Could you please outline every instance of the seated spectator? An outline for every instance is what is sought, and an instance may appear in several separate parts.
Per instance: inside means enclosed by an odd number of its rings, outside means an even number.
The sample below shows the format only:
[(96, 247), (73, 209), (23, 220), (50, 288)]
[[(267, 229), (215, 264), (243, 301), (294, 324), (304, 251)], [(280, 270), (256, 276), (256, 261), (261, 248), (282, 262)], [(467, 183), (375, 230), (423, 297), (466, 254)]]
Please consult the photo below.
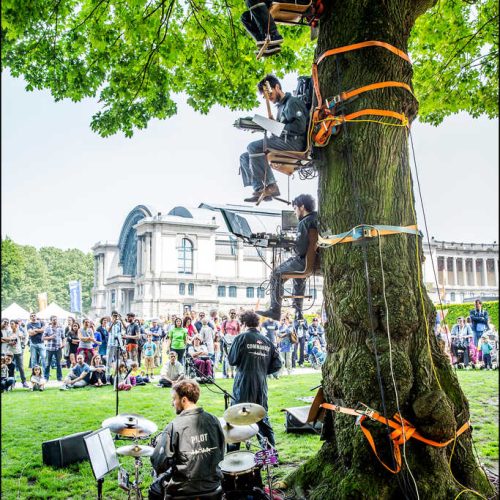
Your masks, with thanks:
[(132, 386), (129, 374), (129, 372), (125, 363), (120, 363), (119, 368), (118, 374), (116, 376), (117, 380), (116, 381), (117, 387), (119, 391), (125, 390), (126, 391), (131, 390)]
[(46, 379), (43, 377), (41, 368), (39, 365), (35, 365), (32, 369), (32, 372), (30, 380), (31, 384), (31, 391), (44, 391), (46, 382)]
[(106, 381), (105, 366), (100, 355), (96, 354), (92, 359), (90, 367), (90, 375), (89, 384), (94, 386), (99, 387), (106, 385)]
[(176, 351), (171, 351), (169, 354), (169, 359), (164, 365), (161, 370), (160, 375), (160, 379), (158, 385), (160, 387), (172, 387), (173, 384), (184, 376), (184, 367), (177, 359), (178, 357)]
[(193, 337), (192, 345), (189, 346), (188, 351), (189, 356), (193, 359), (197, 372), (197, 376), (202, 379), (210, 379), (213, 377), (212, 362), (208, 354), (208, 350), (206, 345), (202, 343), (201, 338), (198, 334)]
[(71, 369), (75, 367), (77, 363), (76, 360), (76, 355), (72, 353), (69, 355), (68, 362), (68, 368)]
[(76, 365), (71, 369), (60, 388), (62, 390), (67, 390), (71, 388), (84, 387), (89, 384), (90, 376), (90, 369), (89, 365), (84, 362), (84, 358), (83, 354), (78, 354), (76, 359), (77, 361)]
[(325, 352), (323, 350), (319, 339), (317, 338), (313, 341), (313, 345), (311, 351), (312, 355), (315, 357), (319, 364), (323, 364), (325, 360), (326, 356)]
[(137, 362), (131, 362), (130, 365), (130, 374), (129, 372), (130, 384), (133, 386), (137, 385), (137, 378), (139, 375), (139, 367)]
[(1, 392), (12, 390), (15, 384), (15, 368), (12, 359), (11, 355), (7, 354), (1, 356), (1, 372), (0, 376), (1, 384)]
[(482, 354), (483, 364), (483, 368), (487, 370), (492, 370), (492, 361), (491, 352), (493, 351), (493, 347), (490, 342), (487, 334), (483, 334), (480, 339), (478, 348), (481, 350)]
[(464, 367), (468, 369), (470, 360), (470, 352), (469, 348), (471, 344), (474, 348), (473, 339), (473, 333), (470, 325), (466, 324), (465, 320), (462, 316), (457, 319), (457, 324), (454, 325), (451, 332), (451, 347), (453, 355), (453, 364), (460, 368)]

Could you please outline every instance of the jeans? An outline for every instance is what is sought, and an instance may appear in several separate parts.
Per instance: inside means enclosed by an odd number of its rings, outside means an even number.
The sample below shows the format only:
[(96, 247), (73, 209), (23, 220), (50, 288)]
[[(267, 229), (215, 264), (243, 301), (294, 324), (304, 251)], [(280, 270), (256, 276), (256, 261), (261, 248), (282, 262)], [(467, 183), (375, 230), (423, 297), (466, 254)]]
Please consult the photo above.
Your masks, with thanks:
[(112, 368), (113, 370), (116, 366), (116, 362), (117, 358), (120, 354), (120, 347), (118, 346), (112, 346), (108, 345), (107, 351), (106, 368), (106, 377), (109, 378)]
[(487, 368), (492, 369), (492, 361), (491, 354), (489, 354), (483, 353), (483, 357), (484, 367)]
[(299, 366), (302, 366), (305, 360), (305, 335), (301, 336), (303, 337), (298, 338), (298, 344), (295, 345), (295, 352), (299, 351), (299, 357), (298, 362)]
[(21, 381), (24, 384), (26, 381), (25, 373), (24, 371), (23, 352), (21, 352), (21, 353), (13, 355), (14, 360), (16, 368), (19, 372), (20, 373)]
[(56, 362), (56, 373), (58, 381), (62, 381), (62, 371), (61, 366), (62, 350), (61, 348), (54, 351), (50, 350), (47, 350), (47, 361), (44, 374), (46, 381), (49, 381), (50, 376), (51, 362), (54, 358)]
[[(258, 191), (269, 185), (277, 183), (276, 182), (273, 172), (269, 165), (264, 152), (264, 141), (263, 139), (249, 143), (247, 151), (240, 156), (240, 170), (244, 186), (253, 186), (254, 190)], [(267, 149), (286, 151), (302, 151), (306, 148), (304, 139), (295, 139), (285, 140), (279, 137), (274, 136), (267, 139)]]
[(289, 352), (280, 352), (280, 357), (282, 361), (282, 366), (280, 374), (283, 374), (285, 367), (290, 375), (292, 367), (291, 363), (292, 353), (291, 351)]
[[(270, 289), (271, 309), (274, 311), (281, 311), (282, 298), (284, 293), (284, 283), (280, 275), (290, 272), (301, 271), (305, 270), (305, 259), (298, 257), (291, 257), (274, 269), (270, 278)], [(300, 296), (305, 294), (306, 279), (293, 279), (293, 296)], [(303, 298), (298, 299), (293, 299), (292, 305), (296, 310), (297, 312), (301, 312), (303, 303)]]
[(45, 369), (46, 357), (46, 349), (44, 343), (39, 343), (37, 344), (31, 343), (30, 348), (30, 356), (31, 368), (38, 364), (42, 369)]

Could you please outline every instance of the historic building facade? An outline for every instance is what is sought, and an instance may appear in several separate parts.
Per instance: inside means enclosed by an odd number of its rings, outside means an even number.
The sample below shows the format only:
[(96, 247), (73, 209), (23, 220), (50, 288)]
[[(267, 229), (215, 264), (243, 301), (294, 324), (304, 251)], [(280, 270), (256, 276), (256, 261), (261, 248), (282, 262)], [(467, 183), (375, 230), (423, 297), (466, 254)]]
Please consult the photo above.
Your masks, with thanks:
[[(271, 249), (258, 249), (248, 246), (229, 232), (220, 211), (213, 207), (190, 209), (177, 206), (166, 215), (156, 212), (151, 206), (139, 205), (132, 210), (125, 220), (117, 243), (99, 242), (93, 246), (95, 268), (91, 315), (97, 318), (115, 309), (123, 314), (130, 311), (147, 318), (179, 314), (187, 307), (198, 311), (216, 309), (226, 312), (232, 307), (257, 307), (267, 305), (269, 299), (266, 288), (270, 270)], [(281, 212), (274, 210), (258, 210), (230, 206), (226, 208), (246, 211), (246, 217), (258, 222), (257, 230), (271, 232), (279, 223)], [(309, 278), (307, 294), (311, 295), (311, 299), (305, 301), (304, 308), (316, 313), (321, 311), (322, 297), (322, 277)]]

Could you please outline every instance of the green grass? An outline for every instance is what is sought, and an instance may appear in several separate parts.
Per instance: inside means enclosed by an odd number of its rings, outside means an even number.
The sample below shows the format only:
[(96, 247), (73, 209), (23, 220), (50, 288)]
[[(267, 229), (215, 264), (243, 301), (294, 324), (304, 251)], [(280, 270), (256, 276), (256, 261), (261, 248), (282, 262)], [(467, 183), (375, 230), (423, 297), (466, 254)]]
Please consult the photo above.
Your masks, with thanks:
[[(2, 499), (90, 499), (96, 497), (95, 483), (89, 463), (85, 462), (62, 469), (55, 469), (42, 465), (41, 442), (77, 432), (98, 429), (102, 421), (115, 414), (115, 394), (110, 387), (99, 388), (88, 388), (60, 391), (56, 388), (48, 389), (43, 393), (30, 393), (19, 390), (2, 395)], [(283, 378), (269, 381), (270, 416), (275, 432), (281, 467), (274, 469), (276, 476), (281, 477), (315, 453), (322, 444), (316, 434), (285, 434), (284, 429), (284, 414), (280, 410), (285, 407), (306, 405), (299, 397), (314, 395), (309, 389), (319, 384), (322, 375), (318, 373)], [(460, 381), (470, 401), (476, 446), (482, 461), (490, 467), (498, 463), (498, 372), (458, 372)], [(170, 391), (149, 385), (120, 394), (120, 413), (138, 413), (158, 424), (161, 430), (175, 415), (170, 403)], [(223, 396), (210, 391), (217, 389), (213, 386), (202, 387), (200, 403), (204, 408), (218, 416), (222, 416), (224, 405)], [(103, 495), (106, 499), (125, 498), (124, 492), (118, 488), (116, 471), (105, 477)], [(151, 481), (149, 460), (145, 458), (143, 470), (143, 492)], [(132, 470), (133, 458), (121, 457), (120, 461), (128, 470)], [(232, 387), (232, 380), (220, 380), (220, 385), (229, 391)], [(119, 445), (131, 443), (120, 440)]]

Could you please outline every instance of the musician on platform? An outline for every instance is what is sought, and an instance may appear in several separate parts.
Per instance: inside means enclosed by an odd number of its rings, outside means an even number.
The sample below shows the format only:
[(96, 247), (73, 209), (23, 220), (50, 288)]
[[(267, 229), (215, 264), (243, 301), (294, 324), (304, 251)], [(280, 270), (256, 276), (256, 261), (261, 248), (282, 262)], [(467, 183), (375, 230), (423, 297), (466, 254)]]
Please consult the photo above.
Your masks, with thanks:
[(215, 492), (221, 483), (222, 473), (218, 464), (224, 459), (224, 435), (218, 418), (204, 410), (196, 404), (200, 396), (200, 388), (196, 380), (184, 379), (174, 385), (172, 389), (172, 405), (175, 409), (177, 415), (174, 419), (157, 438), (154, 452), (151, 458), (152, 466), (158, 476), (149, 489), (149, 500), (163, 500), (166, 494), (174, 496), (178, 495), (188, 498), (193, 498), (200, 494)]
[[(236, 366), (237, 370), (233, 386), (234, 400), (232, 405), (246, 402), (255, 403), (261, 406), (267, 411), (268, 407), (267, 392), (267, 375), (275, 373), (281, 368), (281, 360), (274, 344), (265, 336), (259, 332), (259, 317), (252, 311), (244, 311), (240, 317), (240, 321), (246, 330), (234, 339), (228, 358), (230, 365)], [(274, 447), (275, 443), (273, 430), (267, 416), (257, 423), (260, 435), (258, 439), (262, 442), (262, 437), (267, 438), (268, 444)], [(238, 444), (227, 447), (232, 451), (240, 448)]]
[[(282, 275), (291, 272), (300, 272), (304, 271), (306, 264), (306, 256), (309, 246), (309, 229), (318, 229), (317, 216), (317, 212), (315, 212), (315, 200), (310, 194), (301, 194), (293, 200), (292, 205), (299, 222), (297, 228), (297, 234), (295, 244), (295, 256), (288, 259), (273, 270), (270, 279), (270, 296), (271, 302), (270, 309), (265, 311), (256, 311), (259, 315), (279, 321), (281, 317), (281, 308), (284, 284)], [(306, 279), (293, 279), (293, 296), (303, 296), (305, 291)], [(303, 319), (302, 309), (303, 303), (303, 298), (294, 298), (292, 305), (296, 311), (295, 318), (297, 320)]]
[(268, 99), (277, 106), (277, 121), (286, 124), (280, 137), (273, 135), (267, 139), (265, 145), (263, 139), (249, 143), (247, 151), (240, 156), (240, 169), (244, 186), (252, 186), (254, 190), (253, 195), (243, 201), (248, 202), (257, 202), (263, 194), (264, 201), (271, 201), (273, 197), (279, 196), (280, 194), (275, 178), (267, 160), (265, 150), (298, 151), (305, 151), (307, 140), (308, 112), (305, 104), (301, 99), (284, 92), (278, 79), (273, 75), (268, 75), (258, 83), (258, 89), (261, 95), (268, 95)]

